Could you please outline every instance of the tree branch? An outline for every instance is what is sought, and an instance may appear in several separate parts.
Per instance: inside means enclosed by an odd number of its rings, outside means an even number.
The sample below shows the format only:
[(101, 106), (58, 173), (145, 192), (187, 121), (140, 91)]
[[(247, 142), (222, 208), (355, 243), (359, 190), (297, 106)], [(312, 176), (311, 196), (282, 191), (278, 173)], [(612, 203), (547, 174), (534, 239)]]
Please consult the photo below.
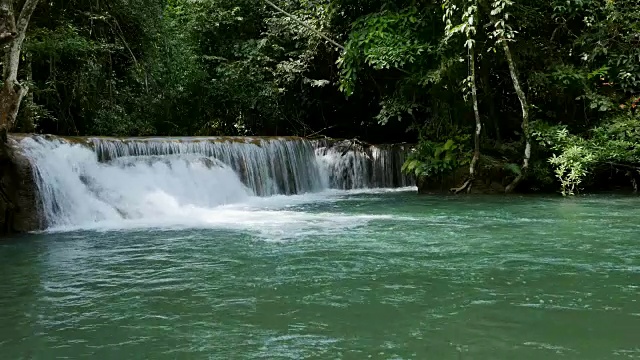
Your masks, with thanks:
[(311, 26), (300, 20), (298, 18), (282, 9), (269, 0), (264, 0), (266, 3), (278, 11), (289, 17), (296, 22), (306, 28), (310, 30), (317, 35), (323, 38), (342, 50), (345, 50), (345, 47), (327, 36), (323, 34)]
[(338, 125), (332, 125), (334, 126), (329, 126), (324, 128), (309, 135), (305, 136), (306, 138), (310, 138), (321, 133), (322, 132), (326, 130), (328, 130), (337, 126)]
[[(27, 0), (23, 6), (21, 13), (16, 24), (17, 29), (17, 33), (20, 34), (20, 33), (25, 34), (31, 17), (39, 1), (40, 0)], [(24, 39), (24, 34), (23, 37)]]

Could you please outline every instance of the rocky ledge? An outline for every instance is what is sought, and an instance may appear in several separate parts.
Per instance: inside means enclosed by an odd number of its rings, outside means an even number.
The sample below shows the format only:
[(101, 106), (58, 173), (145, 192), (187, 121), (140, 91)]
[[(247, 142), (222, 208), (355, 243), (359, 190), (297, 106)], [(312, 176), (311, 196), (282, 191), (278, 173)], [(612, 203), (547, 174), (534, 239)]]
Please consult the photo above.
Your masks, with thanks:
[(30, 162), (17, 150), (16, 141), (10, 137), (4, 141), (0, 141), (0, 235), (14, 233), (21, 233), (41, 229), (42, 225), (39, 214), (39, 205), (36, 187)]

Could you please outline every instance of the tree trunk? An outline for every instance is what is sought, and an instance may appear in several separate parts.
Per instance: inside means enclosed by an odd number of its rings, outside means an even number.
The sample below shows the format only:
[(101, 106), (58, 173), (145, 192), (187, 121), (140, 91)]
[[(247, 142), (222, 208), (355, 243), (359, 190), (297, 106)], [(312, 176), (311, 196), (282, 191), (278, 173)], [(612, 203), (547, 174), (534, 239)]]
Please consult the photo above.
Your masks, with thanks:
[(480, 156), (480, 137), (482, 129), (481, 118), (480, 118), (477, 94), (476, 75), (476, 67), (475, 52), (473, 46), (469, 50), (469, 55), (470, 59), (469, 64), (471, 89), (476, 128), (475, 127), (474, 146), (474, 152), (469, 169), (469, 177), (461, 187), (449, 189), (456, 194), (466, 190), (468, 194), (471, 190), (472, 186), (475, 179), (477, 163), (478, 163)]
[(16, 23), (13, 19), (15, 18), (13, 10), (12, 0), (0, 0), (0, 28), (3, 32), (7, 29), (15, 28), (15, 36), (6, 44), (3, 67), (3, 86), (0, 92), (0, 133), (5, 134), (13, 128), (21, 102), (24, 97), (28, 92), (28, 86), (19, 83), (17, 79), (22, 47), (30, 18), (39, 0), (26, 0)]
[(522, 89), (519, 80), (515, 63), (514, 61), (507, 42), (503, 39), (502, 43), (508, 63), (511, 76), (515, 90), (521, 104), (522, 112), (522, 125), (523, 135), (525, 142), (525, 149), (521, 171), (511, 183), (506, 187), (505, 192), (509, 193), (513, 191), (526, 175), (528, 170), (531, 152), (531, 146), (529, 128), (529, 108), (525, 93)]
[(21, 101), (28, 91), (28, 88), (17, 83), (13, 83), (6, 81), (0, 93), (0, 128), (6, 132), (10, 131), (15, 123)]

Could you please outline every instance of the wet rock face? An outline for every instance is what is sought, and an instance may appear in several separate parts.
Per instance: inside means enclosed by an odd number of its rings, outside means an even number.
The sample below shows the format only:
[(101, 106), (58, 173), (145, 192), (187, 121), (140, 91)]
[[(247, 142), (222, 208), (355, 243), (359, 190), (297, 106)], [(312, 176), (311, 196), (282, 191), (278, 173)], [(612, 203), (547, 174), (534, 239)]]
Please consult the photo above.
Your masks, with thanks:
[(0, 235), (25, 232), (41, 229), (43, 224), (40, 215), (36, 184), (34, 180), (31, 166), (28, 160), (17, 151), (16, 152), (15, 141), (9, 138), (7, 142), (0, 142)]

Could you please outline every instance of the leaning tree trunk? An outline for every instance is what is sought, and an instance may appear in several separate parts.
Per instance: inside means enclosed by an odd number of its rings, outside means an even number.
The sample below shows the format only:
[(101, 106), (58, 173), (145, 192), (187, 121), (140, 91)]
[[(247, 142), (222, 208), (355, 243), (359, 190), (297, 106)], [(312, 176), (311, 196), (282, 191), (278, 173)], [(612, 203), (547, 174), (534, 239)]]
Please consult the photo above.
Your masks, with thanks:
[(6, 137), (6, 133), (12, 129), (15, 123), (19, 108), (23, 98), (28, 92), (28, 86), (19, 83), (17, 78), (22, 48), (30, 18), (39, 0), (26, 0), (16, 22), (15, 18), (12, 0), (0, 0), (0, 37), (4, 46), (3, 81), (3, 85), (0, 91), (0, 133), (4, 139)]
[(522, 89), (519, 80), (515, 63), (514, 61), (507, 42), (504, 39), (502, 42), (506, 57), (508, 62), (510, 73), (515, 90), (521, 104), (522, 112), (522, 125), (523, 135), (525, 142), (525, 149), (521, 171), (511, 183), (506, 187), (505, 192), (508, 193), (512, 192), (524, 178), (528, 171), (531, 152), (531, 145), (529, 127), (529, 108), (525, 93)]
[(475, 52), (473, 46), (469, 50), (469, 55), (470, 59), (469, 64), (470, 78), (472, 98), (475, 121), (474, 152), (469, 169), (469, 177), (461, 187), (449, 189), (456, 194), (465, 191), (470, 192), (474, 181), (475, 180), (477, 164), (480, 157), (480, 137), (482, 129), (477, 96), (476, 73), (476, 69)]

